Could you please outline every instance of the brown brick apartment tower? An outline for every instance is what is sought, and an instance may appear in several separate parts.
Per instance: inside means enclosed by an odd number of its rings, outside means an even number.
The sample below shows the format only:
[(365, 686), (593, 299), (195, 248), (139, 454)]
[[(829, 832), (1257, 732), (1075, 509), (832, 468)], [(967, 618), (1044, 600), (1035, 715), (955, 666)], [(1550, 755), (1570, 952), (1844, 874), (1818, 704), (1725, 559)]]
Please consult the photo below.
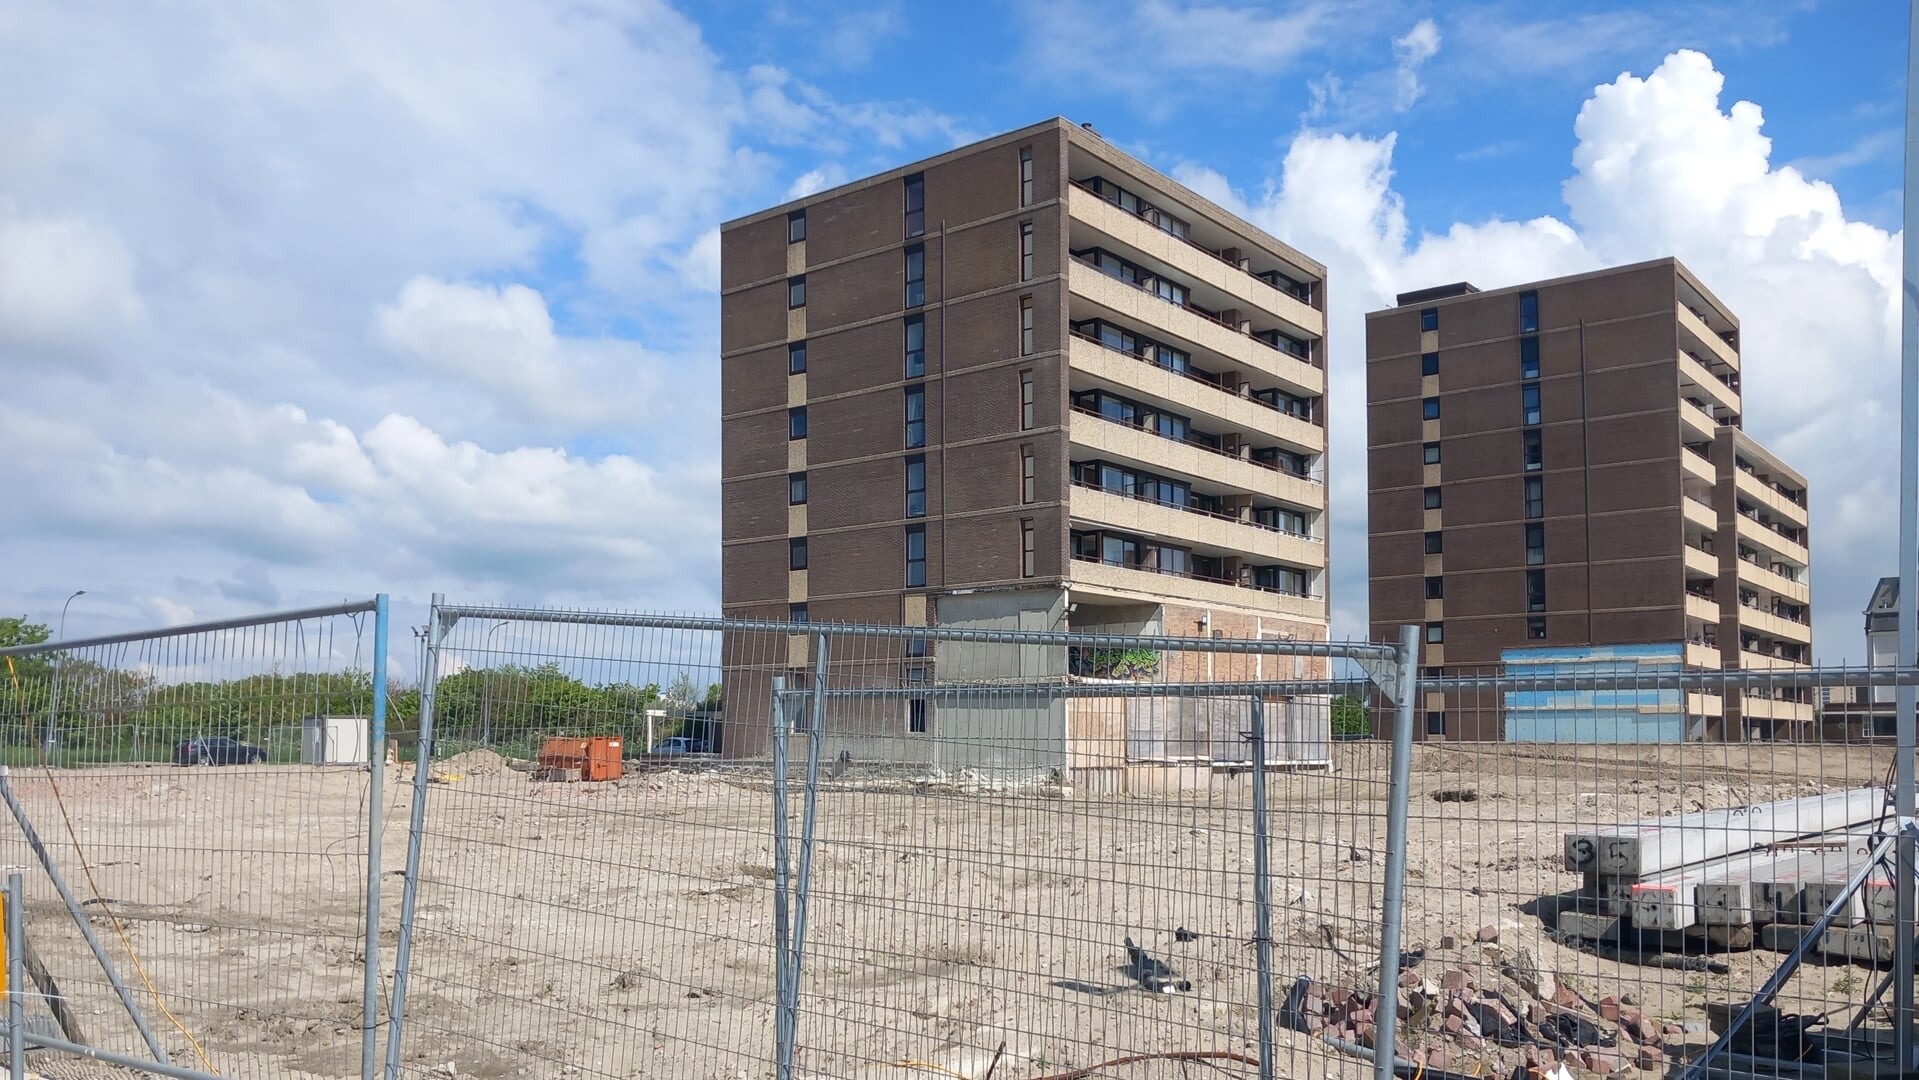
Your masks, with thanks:
[[(723, 604), (732, 618), (1323, 639), (1326, 633), (1324, 267), (1117, 149), (1090, 129), (1055, 119), (748, 216), (723, 226)], [(956, 669), (957, 653), (914, 643), (862, 645), (863, 680), (889, 670), (905, 683), (946, 678), (1067, 678), (1079, 660), (1062, 649), (1021, 652), (1013, 670)], [(798, 636), (771, 657), (729, 649), (727, 754), (762, 754), (767, 678), (808, 666), (807, 640)], [(920, 734), (950, 739), (963, 719), (917, 704), (873, 712), (874, 731), (896, 748)], [(1065, 729), (1046, 719), (1029, 730), (1035, 762), (1061, 761)]]
[[(1464, 283), (1399, 295), (1397, 307), (1367, 315), (1371, 623), (1374, 636), (1389, 639), (1408, 621), (1425, 626), (1425, 669), (1432, 674), (1489, 674), (1518, 649), (1561, 661), (1612, 655), (1654, 656), (1640, 646), (1666, 646), (1673, 663), (1691, 669), (1774, 668), (1810, 663), (1807, 482), (1742, 431), (1738, 320), (1683, 265), (1666, 259), (1485, 292)], [(1814, 705), (1798, 690), (1775, 695), (1687, 695), (1682, 737), (1789, 736), (1811, 728)], [(1425, 704), (1424, 736), (1454, 739), (1553, 738), (1550, 727), (1522, 736), (1505, 731), (1505, 703), (1482, 696), (1455, 702), (1434, 694)]]

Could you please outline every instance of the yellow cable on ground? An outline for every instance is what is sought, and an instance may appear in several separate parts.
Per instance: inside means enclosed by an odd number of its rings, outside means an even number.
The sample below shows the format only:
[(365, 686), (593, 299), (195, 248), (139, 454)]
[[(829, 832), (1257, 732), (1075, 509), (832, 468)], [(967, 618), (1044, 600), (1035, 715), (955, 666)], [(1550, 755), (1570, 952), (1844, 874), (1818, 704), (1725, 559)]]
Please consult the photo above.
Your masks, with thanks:
[[(135, 970), (151, 996), (155, 1005), (189, 1043), (207, 1072), (220, 1076), (201, 1044), (167, 1006), (145, 969), (123, 925), (97, 886), (90, 863), (84, 853), (43, 747), (41, 748), (41, 764), (53, 793), (65, 827), (78, 858), (89, 888), (119, 936)], [(24, 717), (24, 696), (13, 660), (10, 655), (7, 660), (10, 677)]]

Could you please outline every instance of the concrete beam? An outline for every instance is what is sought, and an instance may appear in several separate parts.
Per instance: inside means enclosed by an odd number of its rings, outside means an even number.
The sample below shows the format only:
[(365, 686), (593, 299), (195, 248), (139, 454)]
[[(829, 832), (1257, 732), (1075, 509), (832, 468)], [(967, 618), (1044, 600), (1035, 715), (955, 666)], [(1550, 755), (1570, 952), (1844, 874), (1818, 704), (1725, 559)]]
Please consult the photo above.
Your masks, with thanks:
[(1704, 811), (1673, 817), (1604, 827), (1564, 836), (1565, 867), (1572, 871), (1647, 879), (1665, 872), (1744, 851), (1863, 824), (1883, 817), (1887, 803), (1883, 788), (1862, 789), (1723, 810)]

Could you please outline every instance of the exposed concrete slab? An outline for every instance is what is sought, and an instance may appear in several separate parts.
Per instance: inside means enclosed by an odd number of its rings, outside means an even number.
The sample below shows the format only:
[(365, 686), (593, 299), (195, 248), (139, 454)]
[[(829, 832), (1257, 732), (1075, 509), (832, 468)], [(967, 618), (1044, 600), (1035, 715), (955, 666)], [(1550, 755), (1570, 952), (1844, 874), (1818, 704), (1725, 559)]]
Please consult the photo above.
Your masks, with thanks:
[(1881, 817), (1886, 806), (1883, 788), (1865, 788), (1733, 809), (1706, 811), (1564, 835), (1565, 866), (1571, 871), (1646, 879), (1659, 874), (1743, 851), (1863, 824)]
[(1754, 875), (1754, 896), (1755, 920), (1763, 924), (1772, 922), (1798, 924), (1817, 916), (1824, 906), (1813, 908), (1809, 917), (1803, 894), (1809, 882), (1844, 881), (1856, 859), (1847, 849), (1800, 852), (1796, 857), (1775, 862)]
[(1617, 942), (1626, 926), (1624, 919), (1616, 915), (1561, 910), (1558, 916), (1557, 926), (1560, 931), (1589, 940), (1607, 942)]
[(1882, 966), (1891, 965), (1894, 954), (1894, 938), (1891, 928), (1872, 924), (1827, 930), (1820, 943), (1820, 950), (1830, 956), (1837, 956)]

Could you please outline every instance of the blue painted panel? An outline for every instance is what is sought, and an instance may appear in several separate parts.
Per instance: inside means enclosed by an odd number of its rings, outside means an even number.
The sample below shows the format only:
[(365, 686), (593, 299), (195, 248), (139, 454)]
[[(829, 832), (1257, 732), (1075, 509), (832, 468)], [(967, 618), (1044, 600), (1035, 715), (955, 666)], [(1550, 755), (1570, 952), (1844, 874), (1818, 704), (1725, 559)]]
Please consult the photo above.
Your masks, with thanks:
[(1684, 643), (1514, 649), (1501, 653), (1507, 675), (1521, 678), (1588, 675), (1634, 676), (1646, 679), (1648, 686), (1609, 690), (1546, 690), (1510, 692), (1504, 695), (1507, 741), (1520, 742), (1643, 743), (1683, 741), (1688, 727), (1684, 692), (1675, 687), (1657, 687), (1660, 678), (1684, 671)]

